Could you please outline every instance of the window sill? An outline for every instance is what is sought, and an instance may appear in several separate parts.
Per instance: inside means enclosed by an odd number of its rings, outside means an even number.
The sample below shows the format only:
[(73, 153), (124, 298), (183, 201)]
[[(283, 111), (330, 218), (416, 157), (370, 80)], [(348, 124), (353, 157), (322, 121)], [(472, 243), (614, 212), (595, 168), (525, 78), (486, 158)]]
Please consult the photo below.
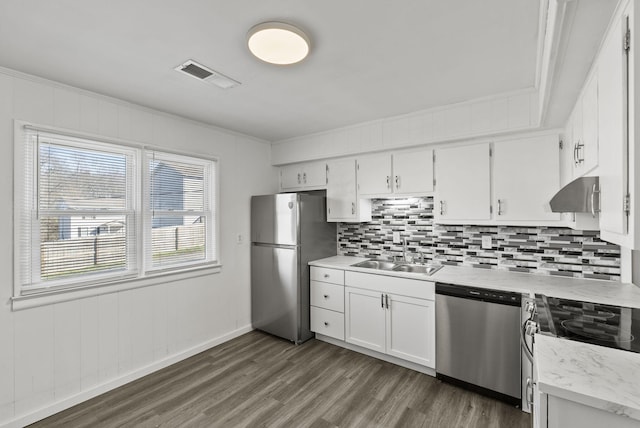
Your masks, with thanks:
[(12, 303), (12, 310), (15, 311), (90, 297), (118, 292), (188, 279), (203, 276), (220, 273), (222, 265), (211, 265), (192, 269), (160, 274), (149, 275), (143, 278), (134, 278), (105, 284), (67, 289), (54, 290), (14, 297), (11, 299)]

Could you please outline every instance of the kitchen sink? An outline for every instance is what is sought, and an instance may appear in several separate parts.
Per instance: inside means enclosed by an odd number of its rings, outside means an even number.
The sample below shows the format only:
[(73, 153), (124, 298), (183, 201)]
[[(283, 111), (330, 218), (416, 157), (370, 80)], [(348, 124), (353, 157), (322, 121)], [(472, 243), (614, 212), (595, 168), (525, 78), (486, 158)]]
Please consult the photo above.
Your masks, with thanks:
[(416, 273), (420, 273), (428, 275), (431, 275), (440, 269), (442, 266), (425, 265), (403, 264), (399, 264), (391, 270), (402, 272)]
[(402, 263), (380, 260), (368, 260), (351, 265), (354, 267), (401, 272), (414, 273), (418, 273), (427, 275), (431, 275), (440, 269), (443, 266), (426, 265)]
[(381, 260), (369, 260), (361, 262), (351, 265), (354, 267), (368, 268), (372, 269), (385, 270), (392, 270), (399, 265), (393, 262)]

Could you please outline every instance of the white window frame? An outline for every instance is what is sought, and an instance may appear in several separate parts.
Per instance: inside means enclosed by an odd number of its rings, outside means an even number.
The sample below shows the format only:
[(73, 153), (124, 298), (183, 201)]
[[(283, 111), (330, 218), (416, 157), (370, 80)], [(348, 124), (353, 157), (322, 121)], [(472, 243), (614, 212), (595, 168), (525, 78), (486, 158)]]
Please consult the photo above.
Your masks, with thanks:
[[(143, 173), (143, 216), (144, 230), (143, 249), (144, 271), (148, 275), (211, 264), (218, 264), (218, 247), (216, 242), (218, 237), (217, 220), (217, 168), (217, 162), (198, 156), (188, 155), (160, 149), (152, 149), (146, 148), (143, 153), (143, 163), (142, 167)], [(154, 210), (151, 204), (150, 189), (151, 191), (152, 180), (149, 174), (148, 162), (150, 154), (157, 154), (157, 159), (171, 161), (178, 161), (195, 164), (204, 167), (205, 175), (209, 182), (204, 182), (204, 206), (202, 211), (183, 210), (179, 211), (164, 211)], [(183, 215), (202, 216), (206, 217), (205, 226), (205, 260), (158, 267), (153, 267), (151, 246), (152, 236), (152, 222), (154, 213), (161, 217), (166, 216)]]
[[(221, 266), (219, 254), (219, 159), (215, 157), (182, 152), (177, 152), (120, 139), (107, 137), (60, 128), (44, 126), (22, 121), (14, 120), (14, 290), (12, 300), (12, 306), (14, 310), (86, 297), (99, 294), (114, 292), (219, 272)], [(136, 152), (135, 181), (132, 206), (134, 222), (130, 226), (135, 229), (135, 267), (125, 275), (95, 274), (53, 281), (43, 285), (32, 286), (23, 284), (21, 260), (24, 251), (39, 251), (40, 241), (31, 243), (27, 248), (22, 247), (23, 223), (39, 224), (31, 218), (33, 204), (37, 202), (37, 194), (27, 187), (36, 179), (28, 176), (24, 170), (25, 152), (29, 147), (25, 143), (26, 129), (57, 135), (63, 138), (93, 142), (103, 147), (115, 145)], [(211, 162), (213, 166), (209, 179), (209, 197), (211, 201), (210, 225), (207, 229), (206, 238), (207, 248), (205, 262), (182, 264), (161, 269), (149, 269), (145, 260), (144, 248), (147, 237), (147, 218), (145, 197), (148, 193), (146, 186), (149, 182), (146, 173), (145, 151), (152, 151), (199, 159), (205, 162)], [(37, 157), (30, 153), (33, 164), (31, 172), (37, 176)], [(28, 201), (24, 200), (28, 194), (35, 199)], [(166, 280), (158, 279), (167, 276)]]

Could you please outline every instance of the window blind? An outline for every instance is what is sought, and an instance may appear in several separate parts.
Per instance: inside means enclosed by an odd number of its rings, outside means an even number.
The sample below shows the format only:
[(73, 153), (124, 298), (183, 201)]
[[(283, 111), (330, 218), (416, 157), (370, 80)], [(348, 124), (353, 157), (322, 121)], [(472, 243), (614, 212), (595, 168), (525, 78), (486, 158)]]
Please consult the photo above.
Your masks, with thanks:
[(23, 289), (50, 287), (77, 281), (96, 280), (96, 276), (107, 277), (117, 277), (134, 274), (137, 270), (136, 255), (135, 184), (136, 150), (127, 147), (85, 140), (32, 130), (25, 130), (24, 166), (25, 182), (20, 247), (21, 282)]
[(215, 169), (215, 161), (157, 151), (146, 151), (146, 206), (146, 237), (144, 250), (147, 270), (156, 270), (201, 264), (216, 261), (214, 202), (215, 200), (212, 179)]

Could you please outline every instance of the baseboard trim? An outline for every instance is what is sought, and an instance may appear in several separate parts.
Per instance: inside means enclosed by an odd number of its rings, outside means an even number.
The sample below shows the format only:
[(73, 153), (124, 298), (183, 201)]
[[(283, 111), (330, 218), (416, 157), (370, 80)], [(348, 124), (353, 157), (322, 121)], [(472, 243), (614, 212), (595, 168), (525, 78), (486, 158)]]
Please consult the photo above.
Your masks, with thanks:
[(435, 377), (436, 375), (435, 369), (388, 355), (384, 354), (342, 341), (331, 337), (316, 333), (316, 339), (338, 346), (360, 353), (394, 364), (413, 370)]
[(167, 357), (148, 365), (122, 375), (116, 378), (87, 390), (53, 403), (30, 413), (22, 415), (4, 423), (0, 423), (0, 428), (20, 428), (43, 419), (64, 410), (128, 383), (159, 370), (214, 347), (249, 332), (253, 330), (250, 324), (180, 352)]

